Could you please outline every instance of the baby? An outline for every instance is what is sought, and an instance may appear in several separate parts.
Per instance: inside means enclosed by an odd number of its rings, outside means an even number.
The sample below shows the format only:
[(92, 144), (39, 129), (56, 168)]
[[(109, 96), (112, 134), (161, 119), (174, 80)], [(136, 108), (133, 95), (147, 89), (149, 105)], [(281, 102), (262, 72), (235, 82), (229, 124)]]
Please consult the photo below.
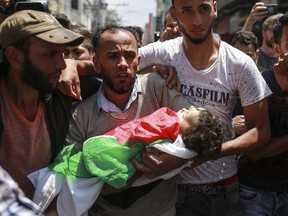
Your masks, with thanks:
[[(142, 152), (148, 147), (158, 148), (159, 150), (188, 160), (198, 155), (211, 159), (217, 158), (220, 153), (223, 136), (223, 130), (221, 121), (209, 111), (201, 108), (182, 109), (176, 113), (168, 108), (164, 107), (145, 117), (128, 122), (100, 136), (93, 137), (84, 142), (82, 147), (82, 151), (75, 151), (75, 146), (71, 145), (64, 148), (50, 167), (54, 172), (63, 174), (68, 182), (66, 190), (62, 188), (60, 195), (58, 197), (58, 213), (70, 215), (73, 211), (77, 215), (85, 215), (89, 208), (97, 198), (100, 192), (104, 182), (109, 184), (116, 188), (121, 188), (125, 186), (129, 178), (135, 173), (135, 169), (131, 162), (132, 159), (141, 160)], [(144, 176), (136, 180), (132, 186), (139, 186), (161, 178), (165, 179), (170, 178), (178, 173), (186, 166), (192, 164), (189, 160), (185, 165), (164, 175), (154, 179), (149, 179)], [(95, 186), (95, 181), (99, 183), (100, 187), (94, 187), (94, 191), (90, 184), (81, 187), (73, 183), (81, 181), (87, 183), (90, 179)], [(83, 194), (83, 191), (88, 190), (85, 195), (87, 202), (75, 196), (77, 189)], [(76, 205), (82, 203), (81, 211)], [(83, 203), (89, 204), (83, 210)], [(71, 197), (71, 204), (67, 203), (69, 197)], [(38, 185), (42, 185), (36, 182), (36, 193)], [(41, 201), (34, 200), (37, 204)], [(73, 191), (74, 195), (69, 192)]]

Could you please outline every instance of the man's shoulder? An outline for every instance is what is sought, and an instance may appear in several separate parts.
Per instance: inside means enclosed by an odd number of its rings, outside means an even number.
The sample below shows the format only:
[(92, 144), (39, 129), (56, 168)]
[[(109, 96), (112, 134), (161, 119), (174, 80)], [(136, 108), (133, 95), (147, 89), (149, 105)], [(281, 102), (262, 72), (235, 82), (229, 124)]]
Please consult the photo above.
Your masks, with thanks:
[(97, 106), (97, 103), (98, 93), (94, 93), (94, 94), (87, 98), (83, 100), (78, 102), (74, 105), (74, 109), (81, 110), (90, 110), (94, 109), (91, 107)]
[(138, 49), (141, 55), (144, 51), (144, 53), (149, 50), (154, 49), (154, 50), (157, 49), (169, 51), (173, 50), (177, 47), (180, 47), (182, 45), (183, 41), (183, 37), (179, 37), (177, 38), (176, 38), (164, 41), (165, 42), (154, 42), (146, 45)]
[(151, 72), (146, 74), (141, 75), (137, 75), (139, 79), (142, 86), (150, 85), (149, 86), (150, 89), (152, 85), (153, 86), (157, 86), (157, 84), (159, 88), (159, 85), (164, 85), (165, 81), (166, 80), (162, 78), (159, 74), (160, 73), (155, 72)]
[(227, 42), (221, 41), (221, 49), (222, 47), (221, 51), (227, 53), (233, 53), (238, 56), (239, 54), (242, 57), (243, 56), (251, 58), (252, 57), (250, 57), (240, 50), (229, 44)]
[(221, 41), (220, 53), (222, 61), (223, 60), (225, 60), (225, 64), (224, 65), (230, 64), (241, 67), (244, 65), (249, 66), (254, 65), (256, 69), (256, 65), (252, 58), (240, 50), (227, 43), (223, 41)]

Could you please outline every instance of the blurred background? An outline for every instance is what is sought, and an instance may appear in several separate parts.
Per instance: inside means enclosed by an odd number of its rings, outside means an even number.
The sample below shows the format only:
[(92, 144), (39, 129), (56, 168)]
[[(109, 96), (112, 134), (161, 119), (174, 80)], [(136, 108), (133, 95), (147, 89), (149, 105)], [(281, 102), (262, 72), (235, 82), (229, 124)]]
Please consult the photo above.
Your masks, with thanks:
[[(89, 30), (93, 31), (97, 26), (112, 23), (134, 26), (140, 26), (144, 30), (143, 40), (143, 44), (147, 44), (154, 41), (154, 32), (161, 32), (163, 28), (164, 19), (171, 5), (171, 0), (48, 0), (49, 9), (53, 14), (60, 13), (64, 13), (70, 20), (72, 24), (76, 24), (86, 26)], [(241, 29), (253, 6), (258, 1), (250, 0), (217, 0), (218, 4), (218, 16), (213, 30), (220, 35), (221, 39), (229, 43), (236, 32)], [(266, 4), (278, 4), (279, 12), (284, 13), (288, 11), (288, 0), (261, 0)], [(260, 38), (259, 44), (261, 44), (261, 21), (256, 23), (253, 28), (253, 32)]]

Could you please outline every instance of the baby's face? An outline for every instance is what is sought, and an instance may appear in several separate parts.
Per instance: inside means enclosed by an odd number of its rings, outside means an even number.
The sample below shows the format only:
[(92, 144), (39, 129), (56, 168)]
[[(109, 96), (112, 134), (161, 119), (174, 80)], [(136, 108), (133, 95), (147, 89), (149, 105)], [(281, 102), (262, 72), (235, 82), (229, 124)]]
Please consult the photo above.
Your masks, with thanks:
[(180, 134), (184, 134), (187, 129), (192, 127), (193, 125), (197, 124), (200, 112), (204, 108), (193, 108), (189, 109), (183, 108), (177, 112), (177, 115), (179, 119), (180, 129)]

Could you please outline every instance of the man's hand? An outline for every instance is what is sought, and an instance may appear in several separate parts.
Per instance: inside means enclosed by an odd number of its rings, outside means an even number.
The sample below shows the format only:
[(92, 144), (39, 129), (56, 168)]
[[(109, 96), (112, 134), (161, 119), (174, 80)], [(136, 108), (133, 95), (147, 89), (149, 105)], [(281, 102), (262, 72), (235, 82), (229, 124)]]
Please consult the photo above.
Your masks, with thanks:
[(252, 31), (253, 26), (255, 22), (259, 21), (269, 16), (267, 8), (263, 2), (256, 2), (254, 6), (253, 6), (251, 11), (244, 25), (243, 26), (242, 31)]
[(232, 122), (235, 134), (237, 135), (241, 135), (245, 133), (246, 131), (245, 123), (245, 119), (244, 115), (239, 115), (235, 116), (232, 120)]
[(58, 87), (63, 94), (74, 98), (77, 100), (82, 100), (81, 93), (80, 85), (80, 81), (77, 70), (77, 63), (75, 60), (69, 59), (65, 59), (66, 65), (67, 65), (66, 69), (62, 71), (61, 78), (60, 76)]
[(0, 0), (0, 5), (6, 8), (10, 7), (12, 3), (12, 0)]
[(283, 58), (284, 59), (280, 59), (274, 66), (274, 73), (276, 80), (282, 89), (284, 91), (288, 91), (288, 53), (286, 53)]
[(162, 33), (159, 39), (162, 43), (163, 42), (167, 40), (174, 39), (174, 38), (182, 36), (180, 31), (177, 25), (177, 23), (175, 26), (171, 26), (170, 28), (170, 26), (166, 27), (164, 31)]
[(152, 179), (162, 175), (168, 172), (181, 166), (185, 163), (187, 162), (187, 160), (182, 158), (177, 157), (163, 152), (155, 148), (147, 148), (146, 152), (143, 153), (142, 158), (142, 164), (140, 164), (136, 159), (132, 160), (132, 162), (136, 169), (143, 173), (147, 178)]
[(163, 79), (165, 79), (166, 86), (170, 89), (175, 88), (178, 90), (176, 91), (180, 91), (180, 83), (177, 77), (177, 73), (176, 69), (172, 66), (166, 65), (155, 65), (152, 67), (154, 72), (158, 72)]

